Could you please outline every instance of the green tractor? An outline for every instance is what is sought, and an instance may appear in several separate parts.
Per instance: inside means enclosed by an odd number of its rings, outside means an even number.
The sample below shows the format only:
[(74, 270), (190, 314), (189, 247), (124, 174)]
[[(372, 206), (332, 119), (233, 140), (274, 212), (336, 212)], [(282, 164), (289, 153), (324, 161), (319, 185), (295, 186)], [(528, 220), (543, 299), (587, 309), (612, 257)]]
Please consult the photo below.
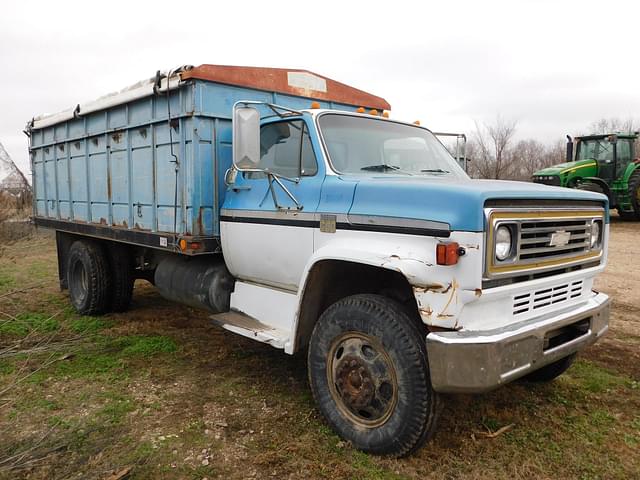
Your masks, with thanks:
[(534, 173), (532, 179), (535, 183), (539, 183), (591, 191), (605, 194), (609, 198), (610, 208), (616, 208), (621, 218), (640, 220), (640, 161), (637, 157), (639, 144), (638, 139), (640, 132), (581, 136), (574, 139), (567, 135), (567, 162), (543, 169)]

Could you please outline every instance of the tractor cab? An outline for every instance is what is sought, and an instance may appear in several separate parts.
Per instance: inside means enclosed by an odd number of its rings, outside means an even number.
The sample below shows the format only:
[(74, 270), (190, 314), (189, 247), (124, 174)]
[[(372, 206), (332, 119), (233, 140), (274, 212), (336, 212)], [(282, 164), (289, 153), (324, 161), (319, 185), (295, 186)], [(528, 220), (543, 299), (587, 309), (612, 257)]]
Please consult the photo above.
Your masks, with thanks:
[(626, 168), (634, 157), (634, 143), (635, 137), (613, 134), (609, 135), (600, 135), (576, 137), (576, 150), (575, 161), (591, 160), (595, 160), (596, 172), (596, 176), (608, 183), (612, 183), (621, 176)]

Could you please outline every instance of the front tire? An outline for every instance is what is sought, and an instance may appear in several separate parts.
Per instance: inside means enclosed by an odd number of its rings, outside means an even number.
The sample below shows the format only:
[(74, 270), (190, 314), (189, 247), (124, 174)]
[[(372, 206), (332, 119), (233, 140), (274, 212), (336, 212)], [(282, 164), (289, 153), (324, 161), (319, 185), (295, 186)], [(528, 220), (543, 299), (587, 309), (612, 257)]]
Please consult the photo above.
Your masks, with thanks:
[(604, 192), (603, 188), (599, 185), (595, 183), (590, 182), (586, 181), (588, 182), (577, 183), (576, 189), (598, 193), (604, 194)]
[(328, 308), (321, 316), (314, 329), (309, 346), (308, 361), (309, 379), (312, 392), (319, 409), (331, 427), (343, 438), (351, 442), (357, 448), (369, 453), (403, 456), (413, 452), (432, 436), (436, 427), (440, 396), (432, 389), (429, 372), (424, 334), (398, 303), (378, 295), (355, 295), (340, 300)]
[(103, 249), (98, 243), (90, 240), (77, 240), (71, 246), (68, 254), (67, 269), (67, 277), (71, 303), (80, 315), (92, 315), (104, 313), (107, 309), (109, 297), (110, 278), (108, 261)]

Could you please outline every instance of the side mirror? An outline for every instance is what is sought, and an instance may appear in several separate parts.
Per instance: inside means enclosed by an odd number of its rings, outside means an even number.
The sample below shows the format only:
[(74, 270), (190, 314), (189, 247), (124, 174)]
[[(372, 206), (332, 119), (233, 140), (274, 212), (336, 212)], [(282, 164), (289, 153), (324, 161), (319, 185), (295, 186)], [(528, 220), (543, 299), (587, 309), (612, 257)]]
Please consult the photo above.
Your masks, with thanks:
[(260, 154), (260, 112), (255, 108), (245, 106), (235, 105), (233, 112), (233, 128), (232, 139), (233, 163), (237, 170), (242, 171), (254, 171), (259, 170)]

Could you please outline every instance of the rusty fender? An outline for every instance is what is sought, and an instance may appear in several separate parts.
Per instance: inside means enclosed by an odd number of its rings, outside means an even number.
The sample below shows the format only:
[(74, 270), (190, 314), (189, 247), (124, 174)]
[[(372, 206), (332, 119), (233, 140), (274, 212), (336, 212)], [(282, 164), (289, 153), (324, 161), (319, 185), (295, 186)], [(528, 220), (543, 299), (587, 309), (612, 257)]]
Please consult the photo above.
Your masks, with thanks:
[(385, 268), (392, 269), (404, 275), (407, 280), (412, 286), (418, 309), (423, 322), (429, 326), (451, 329), (460, 329), (459, 317), (464, 304), (478, 299), (482, 294), (481, 289), (469, 290), (461, 288), (455, 277), (445, 283), (429, 282), (424, 279), (428, 276), (432, 276), (435, 272), (431, 267), (435, 266), (431, 263), (421, 259), (401, 257), (397, 255), (391, 255), (384, 258), (380, 265)]
[(445, 285), (436, 283), (423, 286), (414, 286), (413, 289), (421, 319), (426, 325), (448, 329), (459, 329), (463, 327), (459, 323), (459, 317), (464, 304), (475, 300), (481, 296), (482, 292), (480, 289), (472, 290), (461, 289), (454, 277), (451, 282)]

